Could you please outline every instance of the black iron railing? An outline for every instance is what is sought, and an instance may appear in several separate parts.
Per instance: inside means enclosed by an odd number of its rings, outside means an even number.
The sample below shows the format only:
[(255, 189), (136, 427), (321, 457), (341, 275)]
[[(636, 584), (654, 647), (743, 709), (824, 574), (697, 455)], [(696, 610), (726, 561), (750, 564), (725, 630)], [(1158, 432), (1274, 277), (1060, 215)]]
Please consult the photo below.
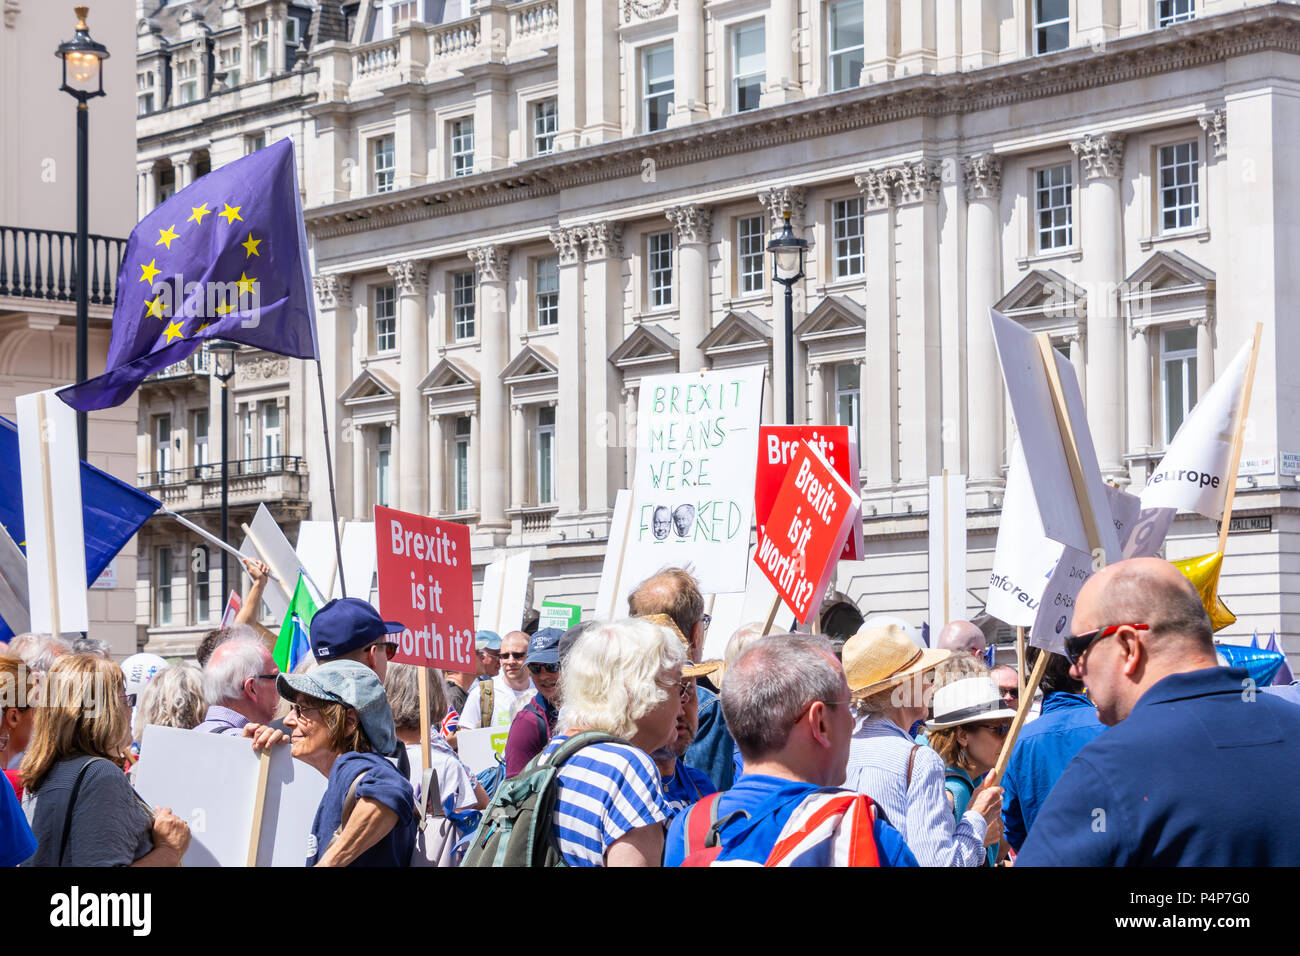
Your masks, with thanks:
[[(138, 473), (137, 486), (146, 487), (189, 484), (193, 482), (216, 481), (221, 478), (221, 462), (217, 462), (175, 469)], [(233, 460), (228, 463), (228, 475), (230, 479), (252, 475), (287, 473), (301, 474), (304, 468), (302, 456), (271, 456), (269, 457)]]
[[(76, 301), (76, 233), (8, 226), (0, 226), (0, 295), (66, 301)], [(88, 302), (92, 304), (113, 304), (115, 285), (126, 240), (91, 234), (88, 238)]]

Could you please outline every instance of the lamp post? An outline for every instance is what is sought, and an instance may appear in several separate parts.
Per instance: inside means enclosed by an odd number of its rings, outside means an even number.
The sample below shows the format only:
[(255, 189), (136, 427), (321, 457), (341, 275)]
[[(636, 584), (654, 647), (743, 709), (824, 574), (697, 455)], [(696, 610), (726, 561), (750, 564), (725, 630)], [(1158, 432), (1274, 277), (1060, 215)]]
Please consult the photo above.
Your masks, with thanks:
[[(224, 340), (214, 340), (209, 345), (209, 350), (213, 357), (213, 375), (220, 381), (221, 453), (221, 478), (220, 523), (219, 537), (224, 541), (228, 541), (228, 383), (235, 373), (235, 355), (238, 345)], [(221, 580), (221, 594), (224, 600), (229, 593), (228, 585), (229, 571), (229, 553), (222, 549)]]
[(773, 256), (772, 280), (785, 286), (785, 362), (786, 424), (794, 424), (794, 407), (795, 401), (793, 343), (793, 285), (804, 277), (804, 257), (809, 243), (794, 236), (791, 224), (791, 212), (787, 209), (783, 214), (783, 227), (781, 232), (767, 244), (767, 249)]
[[(103, 94), (102, 61), (110, 57), (106, 47), (90, 38), (86, 21), (88, 6), (79, 6), (73, 9), (77, 17), (76, 31), (73, 39), (59, 45), (55, 53), (62, 61), (62, 89), (77, 100), (77, 227), (75, 253), (76, 275), (76, 382), (82, 384), (88, 377), (88, 116), (87, 100)], [(80, 410), (77, 414), (79, 453), (84, 460), (87, 455), (87, 414)]]

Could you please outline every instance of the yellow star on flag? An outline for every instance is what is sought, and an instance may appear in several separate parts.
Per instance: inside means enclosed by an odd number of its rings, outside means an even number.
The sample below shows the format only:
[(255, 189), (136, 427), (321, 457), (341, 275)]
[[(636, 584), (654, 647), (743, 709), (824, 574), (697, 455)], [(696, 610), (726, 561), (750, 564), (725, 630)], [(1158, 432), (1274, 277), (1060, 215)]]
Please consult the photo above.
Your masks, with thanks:
[(238, 292), (239, 295), (252, 294), (256, 283), (256, 279), (249, 279), (245, 273), (241, 271), (241, 278), (237, 280)]
[(200, 333), (210, 327), (210, 323), (205, 323), (197, 329), (195, 334)]
[(260, 253), (256, 250), (262, 240), (255, 240), (250, 232), (247, 241), (241, 244), (246, 250), (246, 258), (252, 256), (256, 256), (260, 257)]
[(239, 213), (242, 207), (232, 207), (228, 204), (224, 204), (225, 208), (218, 214), (226, 219), (228, 224), (233, 224), (233, 221), (238, 220), (243, 221)]
[(158, 295), (153, 300), (145, 302), (148, 308), (146, 316), (153, 316), (164, 320), (161, 301), (162, 296)]
[(203, 216), (211, 213), (205, 202), (199, 207), (191, 207), (192, 211), (191, 215), (187, 221), (192, 221), (201, 225)]
[(178, 238), (178, 234), (174, 232), (174, 225), (164, 229), (160, 229), (160, 237), (155, 245), (165, 245), (170, 251), (170, 242)]
[(166, 344), (170, 344), (173, 339), (183, 337), (181, 323), (174, 321), (167, 326), (163, 333), (167, 338)]
[(139, 281), (148, 283), (152, 285), (154, 277), (162, 270), (156, 269), (156, 258), (146, 265), (141, 265), (142, 274)]
[[(224, 303), (224, 304), (217, 306), (215, 310), (218, 315), (224, 315), (233, 311), (234, 305), (231, 303)], [(207, 328), (206, 324), (203, 328)]]

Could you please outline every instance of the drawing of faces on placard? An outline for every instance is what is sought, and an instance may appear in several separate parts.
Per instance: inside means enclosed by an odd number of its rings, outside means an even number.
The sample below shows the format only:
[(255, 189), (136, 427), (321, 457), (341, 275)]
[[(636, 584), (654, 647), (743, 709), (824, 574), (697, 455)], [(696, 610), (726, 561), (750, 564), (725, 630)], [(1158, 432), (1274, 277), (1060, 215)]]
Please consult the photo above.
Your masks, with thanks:
[(678, 506), (672, 513), (672, 522), (677, 537), (684, 539), (688, 537), (694, 522), (695, 512), (695, 506), (686, 502)]
[(660, 541), (667, 539), (672, 522), (670, 511), (668, 507), (663, 505), (655, 506), (652, 521), (652, 531), (655, 539)]

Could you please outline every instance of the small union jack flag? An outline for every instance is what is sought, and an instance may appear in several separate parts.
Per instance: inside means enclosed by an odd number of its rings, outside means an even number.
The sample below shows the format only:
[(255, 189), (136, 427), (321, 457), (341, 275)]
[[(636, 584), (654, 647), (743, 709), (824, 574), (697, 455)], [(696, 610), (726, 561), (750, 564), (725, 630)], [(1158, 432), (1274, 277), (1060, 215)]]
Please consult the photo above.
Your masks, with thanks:
[(458, 712), (450, 709), (440, 724), (439, 729), (440, 733), (445, 737), (456, 732), (458, 725)]

